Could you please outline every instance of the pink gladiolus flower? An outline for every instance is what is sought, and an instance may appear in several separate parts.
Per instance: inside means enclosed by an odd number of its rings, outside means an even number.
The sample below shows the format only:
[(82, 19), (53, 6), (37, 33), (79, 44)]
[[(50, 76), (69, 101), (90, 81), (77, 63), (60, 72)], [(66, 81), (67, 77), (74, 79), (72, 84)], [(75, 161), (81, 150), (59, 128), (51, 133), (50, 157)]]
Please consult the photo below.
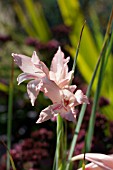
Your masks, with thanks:
[[(85, 168), (87, 170), (113, 170), (113, 155), (109, 155), (94, 153), (86, 153), (85, 155), (85, 159), (91, 162), (93, 162), (88, 164), (85, 166)], [(84, 159), (84, 154), (80, 154), (82, 155), (78, 155), (72, 158), (72, 161), (83, 159)], [(82, 168), (78, 169), (81, 170), (82, 170)]]
[(74, 107), (80, 104), (84, 103), (88, 103), (88, 101), (87, 97), (83, 94), (81, 90), (77, 90), (75, 94), (72, 93), (76, 90), (76, 85), (69, 85), (73, 72), (73, 71), (68, 72), (68, 67), (67, 63), (69, 62), (69, 57), (65, 59), (64, 57), (64, 53), (62, 52), (60, 48), (59, 48), (53, 59), (51, 64), (50, 71), (49, 70), (46, 66), (38, 57), (36, 53), (37, 52), (33, 52), (32, 58), (19, 54), (15, 54), (13, 53), (12, 55), (14, 58), (15, 63), (19, 66), (23, 73), (19, 75), (17, 79), (19, 85), (23, 81), (32, 79), (27, 85), (27, 91), (33, 107), (34, 103), (39, 93), (39, 91), (41, 91), (49, 98), (50, 98), (53, 103), (54, 104), (50, 106), (45, 109), (41, 112), (38, 120), (37, 123), (40, 123), (47, 120), (52, 118), (58, 114), (58, 113), (64, 118), (70, 121), (71, 121), (75, 122), (76, 118), (76, 113)]
[(18, 83), (19, 84), (26, 80), (34, 79), (33, 80), (32, 82), (31, 80), (29, 84), (28, 82), (27, 90), (29, 97), (33, 106), (42, 85), (42, 81), (41, 81), (44, 77), (48, 77), (49, 79), (54, 81), (59, 87), (63, 88), (65, 87), (70, 88), (71, 91), (73, 91), (76, 89), (76, 85), (73, 85), (69, 87), (69, 81), (70, 82), (73, 71), (68, 72), (68, 68), (67, 64), (69, 61), (69, 56), (66, 60), (64, 57), (64, 55), (60, 48), (59, 48), (52, 61), (51, 67), (49, 71), (45, 64), (41, 61), (40, 60), (35, 51), (33, 53), (32, 58), (25, 56), (26, 55), (16, 54), (12, 53), (12, 55), (16, 64), (18, 65), (23, 72), (23, 73), (19, 75), (17, 79)]

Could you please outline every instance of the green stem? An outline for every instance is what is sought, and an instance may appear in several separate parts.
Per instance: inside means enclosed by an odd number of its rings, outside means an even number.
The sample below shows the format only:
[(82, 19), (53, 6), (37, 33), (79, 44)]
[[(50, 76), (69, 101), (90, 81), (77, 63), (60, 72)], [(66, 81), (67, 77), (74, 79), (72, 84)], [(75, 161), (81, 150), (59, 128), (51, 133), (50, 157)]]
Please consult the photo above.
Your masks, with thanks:
[[(8, 112), (7, 127), (7, 147), (10, 152), (11, 144), (11, 138), (12, 124), (12, 113), (13, 99), (13, 87), (14, 73), (14, 62), (12, 58), (11, 74), (10, 82), (9, 91), (8, 107)], [(10, 170), (10, 160), (9, 153), (7, 150), (7, 170)]]
[(57, 139), (56, 154), (56, 170), (61, 169), (63, 165), (63, 120), (61, 116), (59, 115), (61, 114), (58, 114), (57, 119)]
[(82, 36), (83, 32), (86, 22), (85, 20), (81, 30), (79, 40), (77, 47), (76, 53), (74, 59), (75, 57), (72, 70), (75, 71), (76, 63), (77, 63), (77, 59), (80, 47), (81, 41)]
[[(73, 69), (73, 74), (74, 74), (75, 69), (76, 67), (78, 55), (80, 47), (82, 36), (83, 32), (86, 22), (85, 20), (81, 30), (79, 40), (78, 42), (76, 51), (73, 64), (72, 71)], [(73, 76), (72, 74), (72, 76), (70, 81), (70, 85), (72, 82)]]

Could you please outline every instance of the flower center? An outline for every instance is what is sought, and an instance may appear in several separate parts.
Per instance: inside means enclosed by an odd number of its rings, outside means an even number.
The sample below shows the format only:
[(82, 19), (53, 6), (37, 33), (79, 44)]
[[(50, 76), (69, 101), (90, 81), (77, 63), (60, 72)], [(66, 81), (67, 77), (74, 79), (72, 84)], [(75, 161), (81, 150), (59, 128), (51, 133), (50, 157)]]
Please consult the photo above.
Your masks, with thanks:
[(65, 99), (64, 98), (64, 103), (65, 107), (69, 104), (69, 100)]

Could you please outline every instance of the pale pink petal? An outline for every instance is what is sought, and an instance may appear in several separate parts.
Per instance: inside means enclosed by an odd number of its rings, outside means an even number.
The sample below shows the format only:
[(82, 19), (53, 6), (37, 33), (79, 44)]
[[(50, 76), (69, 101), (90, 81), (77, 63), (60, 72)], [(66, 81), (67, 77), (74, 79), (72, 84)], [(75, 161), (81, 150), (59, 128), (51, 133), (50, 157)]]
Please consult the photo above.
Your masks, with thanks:
[(77, 87), (76, 85), (71, 85), (67, 88), (73, 93)]
[(70, 121), (71, 121), (75, 122), (76, 120), (76, 112), (74, 108), (74, 104), (75, 98), (74, 94), (69, 91), (70, 90), (64, 89), (62, 90), (61, 91), (61, 96), (60, 94), (61, 100), (60, 102), (59, 100), (59, 107), (57, 104), (57, 107), (53, 109), (56, 114), (58, 114), (58, 113), (64, 118)]
[(63, 95), (64, 103), (65, 106), (66, 100), (68, 102), (67, 106), (73, 107), (76, 99), (74, 94), (70, 91), (67, 89), (63, 89), (62, 91)]
[(61, 88), (65, 88), (65, 86), (68, 86), (69, 82), (69, 80), (67, 79), (63, 79), (58, 82), (58, 86)]
[(87, 96), (83, 94), (84, 93), (80, 90), (77, 90), (75, 94), (76, 101), (75, 105), (87, 103), (85, 104), (89, 104), (89, 102)]
[(59, 110), (59, 112), (62, 118), (64, 118), (69, 121), (71, 121), (75, 123), (76, 121), (76, 112), (72, 112), (72, 110), (67, 111), (63, 109)]
[(51, 81), (52, 79), (55, 83), (56, 81), (56, 76), (54, 72), (53, 71), (49, 71), (49, 76)]
[(71, 80), (71, 76), (73, 72), (73, 71), (68, 72), (68, 67), (67, 63), (69, 62), (70, 58), (71, 57), (67, 57), (66, 60), (64, 57), (63, 62), (61, 73), (60, 78), (61, 79), (68, 79), (70, 81)]
[(39, 118), (36, 123), (41, 123), (48, 120), (53, 118), (54, 114), (53, 108), (57, 106), (56, 105), (54, 106), (55, 105), (51, 105), (49, 106), (43, 110), (41, 112), (39, 116)]
[(71, 109), (67, 110), (60, 104), (55, 104), (53, 105), (52, 106), (52, 111), (54, 114), (55, 115), (51, 118), (54, 120), (59, 113), (61, 117), (69, 121), (76, 122), (76, 112), (72, 110)]
[(60, 69), (61, 71), (63, 66), (64, 68), (64, 60), (63, 62), (64, 58), (64, 53), (62, 52), (60, 46), (57, 52), (53, 58), (50, 69), (52, 71), (55, 73), (59, 71)]
[(49, 72), (50, 80), (52, 80), (61, 88), (65, 88), (65, 86), (68, 86), (70, 82), (70, 78), (67, 78), (69, 77), (62, 79), (61, 76), (59, 80), (55, 77), (57, 77), (57, 74), (56, 74), (52, 71)]
[[(85, 155), (85, 159), (89, 161), (94, 163), (95, 164), (99, 166), (97, 167), (99, 167), (106, 170), (113, 170), (113, 155), (98, 154), (96, 153), (86, 153)], [(72, 158), (72, 161), (79, 160), (84, 158), (84, 154), (80, 154), (82, 155), (78, 155)]]
[[(65, 58), (67, 59), (64, 58), (64, 66), (67, 66), (67, 64), (70, 60), (70, 57)], [(68, 72), (68, 67), (67, 70)]]
[(113, 170), (113, 154), (112, 156), (103, 154), (91, 153), (87, 153), (86, 155), (86, 159), (90, 161), (103, 168), (106, 168), (106, 170)]
[(41, 61), (40, 62), (41, 67), (40, 67), (44, 73), (48, 76), (49, 76), (49, 70), (45, 64)]
[(34, 50), (32, 57), (31, 61), (32, 61), (35, 66), (40, 69), (47, 75), (49, 75), (49, 71), (46, 65), (41, 61), (40, 60), (37, 55), (35, 51)]
[(64, 79), (71, 79), (69, 77), (65, 77), (68, 75), (68, 68), (67, 64), (69, 61), (69, 57), (65, 59), (64, 57), (64, 53), (61, 51), (60, 46), (59, 48), (52, 61), (52, 62), (51, 66), (50, 71), (54, 72), (56, 75), (56, 80), (57, 84)]
[(34, 51), (32, 56), (31, 60), (33, 64), (38, 65), (40, 61), (40, 60), (37, 55), (36, 52), (37, 51)]
[(49, 70), (45, 64), (41, 61), (40, 60), (37, 55), (35, 51), (34, 50), (32, 57), (31, 61), (32, 61), (35, 66), (40, 69), (48, 76), (49, 74)]
[(17, 77), (18, 85), (24, 81), (26, 80), (35, 79), (40, 79), (44, 77), (46, 75), (44, 73), (40, 72), (38, 73), (31, 74), (29, 73), (22, 73)]
[(63, 58), (63, 62), (61, 75), (61, 79), (68, 79), (70, 83), (70, 81), (72, 76), (72, 74), (75, 72), (73, 71), (68, 72), (68, 67), (67, 63), (69, 62), (70, 58), (70, 57), (65, 58), (67, 59)]
[(43, 85), (43, 84), (42, 80), (32, 80), (34, 81), (30, 81), (27, 85), (27, 89), (28, 95), (31, 101), (32, 106), (34, 106), (34, 103), (39, 93), (39, 92), (41, 89)]
[(66, 78), (67, 84), (65, 85), (69, 85), (70, 80), (67, 78), (66, 77), (65, 70), (64, 69), (66, 68), (62, 68), (60, 67), (56, 73), (56, 81), (58, 85), (61, 81), (62, 81), (64, 80), (64, 82)]
[(71, 80), (71, 78), (72, 80), (74, 76), (73, 75), (74, 71), (73, 70), (69, 72), (65, 75), (66, 80), (67, 78), (70, 83)]
[(66, 119), (66, 120), (75, 122), (76, 120), (76, 112), (72, 111), (71, 110), (67, 111), (60, 105), (62, 104), (54, 104), (41, 111), (39, 118), (36, 123), (41, 123), (48, 120), (53, 118), (57, 116), (58, 114), (62, 115), (60, 116)]
[[(85, 170), (103, 170), (103, 168), (99, 167), (95, 164), (94, 163), (90, 163), (86, 165), (85, 166)], [(79, 170), (83, 170), (83, 168), (79, 168), (81, 169), (77, 169)]]
[(43, 79), (43, 83), (44, 85), (42, 90), (47, 97), (52, 100), (53, 103), (60, 103), (61, 101), (61, 94), (60, 89), (56, 84), (55, 82), (50, 80), (46, 77), (44, 78)]
[(67, 85), (63, 87), (73, 93), (76, 89), (78, 87), (75, 85), (68, 85), (70, 86)]
[(24, 55), (18, 54), (16, 54), (12, 53), (12, 55), (14, 59), (15, 62), (23, 72), (28, 73), (34, 73), (38, 71), (39, 71), (32, 62), (30, 57)]

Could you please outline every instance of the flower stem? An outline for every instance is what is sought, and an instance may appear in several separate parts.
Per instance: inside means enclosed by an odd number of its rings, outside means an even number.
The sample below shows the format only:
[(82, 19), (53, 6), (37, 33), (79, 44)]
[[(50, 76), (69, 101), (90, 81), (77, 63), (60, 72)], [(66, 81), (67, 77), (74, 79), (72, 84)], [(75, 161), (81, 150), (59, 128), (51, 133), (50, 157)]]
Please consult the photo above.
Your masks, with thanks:
[(63, 165), (63, 120), (61, 116), (59, 115), (61, 114), (58, 114), (57, 119), (57, 139), (56, 154), (56, 170), (61, 169), (62, 169)]

